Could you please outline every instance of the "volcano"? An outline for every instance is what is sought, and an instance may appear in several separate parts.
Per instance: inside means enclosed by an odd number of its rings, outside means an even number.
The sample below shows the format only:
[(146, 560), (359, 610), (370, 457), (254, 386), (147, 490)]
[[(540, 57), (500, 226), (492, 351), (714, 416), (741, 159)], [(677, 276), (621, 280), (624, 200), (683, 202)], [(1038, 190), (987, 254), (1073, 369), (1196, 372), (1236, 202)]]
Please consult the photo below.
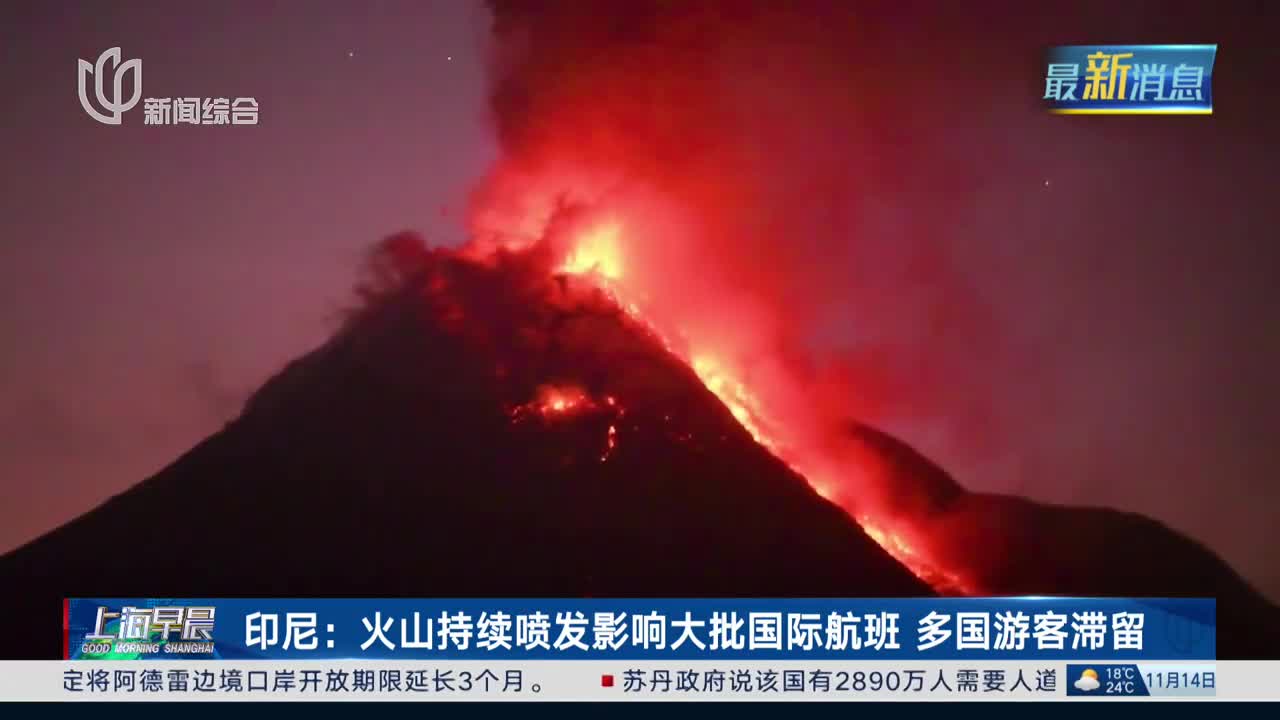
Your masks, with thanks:
[[(329, 342), (290, 364), (252, 396), (238, 418), (152, 477), (83, 516), (0, 559), (0, 585), (13, 623), (0, 654), (7, 658), (60, 658), (57, 624), (64, 596), (561, 596), (921, 596), (954, 589), (924, 574), (884, 531), (865, 531), (847, 510), (829, 501), (754, 435), (748, 422), (656, 332), (625, 309), (604, 286), (574, 273), (552, 272), (540, 248), (474, 258), (452, 250), (429, 249), (414, 235), (401, 234), (384, 241), (372, 255), (358, 306)], [(914, 535), (927, 532), (932, 521), (952, 552), (940, 559), (982, 582), (974, 590), (1007, 593), (1219, 596), (1220, 651), (1224, 657), (1256, 657), (1274, 642), (1277, 612), (1210, 552), (1148, 520), (1104, 511), (1046, 508), (1022, 501), (972, 495), (897, 439), (858, 424), (849, 430), (879, 461), (924, 489)], [(1102, 553), (1086, 563), (1071, 547)]]
[(250, 398), (240, 417), (145, 482), (0, 560), (0, 586), (10, 589), (4, 605), (31, 615), (0, 651), (6, 658), (60, 657), (60, 597), (77, 595), (272, 596), (913, 596), (931, 589), (881, 550), (843, 511), (822, 499), (795, 473), (760, 446), (694, 373), (601, 291), (570, 277), (547, 275), (526, 258), (500, 258), (485, 266), (443, 250), (429, 251), (408, 235), (386, 241), (373, 257), (363, 305), (328, 343), (292, 363)]

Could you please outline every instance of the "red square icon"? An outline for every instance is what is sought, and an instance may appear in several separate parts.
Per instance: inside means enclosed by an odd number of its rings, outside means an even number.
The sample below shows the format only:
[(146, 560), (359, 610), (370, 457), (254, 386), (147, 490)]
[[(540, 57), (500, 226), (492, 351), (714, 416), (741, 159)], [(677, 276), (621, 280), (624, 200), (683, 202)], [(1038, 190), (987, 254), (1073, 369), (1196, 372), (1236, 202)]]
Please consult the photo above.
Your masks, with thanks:
[(601, 676), (601, 687), (614, 687), (614, 676), (610, 674), (605, 674)]

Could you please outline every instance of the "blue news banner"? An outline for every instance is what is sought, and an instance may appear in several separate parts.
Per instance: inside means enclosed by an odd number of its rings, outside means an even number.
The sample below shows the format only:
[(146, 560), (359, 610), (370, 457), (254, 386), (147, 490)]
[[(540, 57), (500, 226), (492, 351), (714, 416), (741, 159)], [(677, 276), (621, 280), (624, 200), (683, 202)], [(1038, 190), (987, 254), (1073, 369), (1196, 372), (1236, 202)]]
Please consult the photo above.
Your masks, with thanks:
[(1078, 690), (1113, 679), (1136, 691), (1135, 670), (1119, 670), (1094, 662), (1215, 661), (1216, 603), (1210, 599), (1028, 598), (784, 599), (208, 599), (119, 598), (69, 599), (64, 606), (64, 657), (75, 660), (295, 660), (320, 659), (437, 660), (729, 660), (1066, 661), (1095, 663), (1082, 669)]

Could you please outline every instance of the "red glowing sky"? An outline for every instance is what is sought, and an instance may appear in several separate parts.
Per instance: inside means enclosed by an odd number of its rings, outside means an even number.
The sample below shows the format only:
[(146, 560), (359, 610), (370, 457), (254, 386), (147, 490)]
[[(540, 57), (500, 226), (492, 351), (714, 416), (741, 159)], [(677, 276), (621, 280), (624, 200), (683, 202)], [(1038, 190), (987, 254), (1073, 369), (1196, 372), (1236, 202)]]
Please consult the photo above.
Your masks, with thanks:
[[(168, 11), (149, 4), (6, 4), (0, 32), (11, 57), (2, 72), (19, 100), (6, 128), (0, 319), (0, 433), (0, 549), (26, 541), (156, 470), (234, 414), (247, 393), (281, 365), (324, 339), (347, 300), (361, 250), (400, 226), (422, 228), (433, 241), (459, 245), (470, 230), (540, 226), (537, 211), (567, 189), (611, 210), (598, 244), (621, 243), (622, 265), (600, 265), (675, 333), (697, 339), (704, 363), (727, 367), (721, 385), (750, 381), (797, 443), (822, 437), (820, 420), (845, 412), (888, 427), (934, 457), (972, 488), (1144, 511), (1205, 541), (1275, 597), (1280, 580), (1266, 540), (1280, 524), (1276, 483), (1280, 348), (1263, 315), (1278, 306), (1275, 250), (1264, 229), (1275, 226), (1273, 121), (1277, 108), (1264, 69), (1274, 66), (1274, 9), (1147, 2), (1121, 14), (1113, 2), (1018, 9), (1013, 2), (961, 13), (906, 3), (804, 18), (685, 16), (658, 39), (623, 21), (619, 37), (600, 42), (608, 17), (556, 18), (517, 43), (492, 43), (484, 10), (459, 3), (351, 3), (330, 0), (295, 6), (238, 2)], [(1083, 120), (1046, 117), (1034, 102), (1043, 47), (1100, 35), (1139, 42), (1219, 42), (1213, 118)], [(146, 62), (148, 94), (256, 95), (264, 110), (259, 128), (103, 128), (83, 115), (71, 90), (74, 61), (117, 45)], [(491, 71), (512, 81), (490, 117)]]

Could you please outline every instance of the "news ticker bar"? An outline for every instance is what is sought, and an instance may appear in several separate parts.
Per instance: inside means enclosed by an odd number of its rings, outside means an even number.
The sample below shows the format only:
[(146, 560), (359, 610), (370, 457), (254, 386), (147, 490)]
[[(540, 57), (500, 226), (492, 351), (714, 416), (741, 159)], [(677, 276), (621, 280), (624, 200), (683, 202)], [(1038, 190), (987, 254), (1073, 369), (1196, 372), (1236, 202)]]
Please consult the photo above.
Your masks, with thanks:
[(517, 662), (447, 661), (202, 661), (141, 664), (133, 661), (0, 661), (0, 701), (489, 701), (823, 701), (896, 700), (951, 702), (995, 701), (1270, 700), (1280, 699), (1280, 661), (1159, 662), (1113, 663), (916, 661), (880, 662), (739, 661), (727, 664), (710, 661), (670, 661), (552, 660)]
[(917, 660), (1129, 662), (1180, 661), (1213, 662), (1216, 658), (1216, 603), (1211, 599), (1115, 598), (970, 598), (642, 599), (415, 599), (75, 598), (64, 603), (64, 659), (92, 661), (387, 659), (508, 661), (553, 660), (700, 660), (913, 661)]

